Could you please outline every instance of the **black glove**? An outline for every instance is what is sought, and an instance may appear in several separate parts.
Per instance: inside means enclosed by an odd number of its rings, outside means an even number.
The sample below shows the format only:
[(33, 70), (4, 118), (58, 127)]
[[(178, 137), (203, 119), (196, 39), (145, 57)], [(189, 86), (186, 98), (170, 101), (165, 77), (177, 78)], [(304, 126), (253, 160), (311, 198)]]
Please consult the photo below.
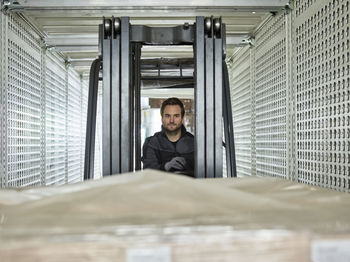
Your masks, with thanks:
[(184, 157), (174, 157), (168, 162), (164, 165), (164, 169), (167, 171), (181, 171), (185, 170), (186, 161)]

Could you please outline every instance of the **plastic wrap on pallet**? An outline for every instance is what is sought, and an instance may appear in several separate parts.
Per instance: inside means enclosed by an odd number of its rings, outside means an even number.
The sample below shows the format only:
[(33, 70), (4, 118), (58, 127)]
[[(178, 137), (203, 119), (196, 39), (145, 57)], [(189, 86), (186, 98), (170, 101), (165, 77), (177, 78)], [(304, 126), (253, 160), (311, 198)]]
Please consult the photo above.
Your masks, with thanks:
[(349, 256), (350, 226), (350, 196), (347, 194), (275, 178), (255, 177), (200, 180), (151, 170), (147, 170), (135, 173), (113, 176), (96, 181), (91, 181), (70, 185), (14, 190), (9, 189), (0, 191), (0, 251), (3, 261), (75, 261), (79, 260), (108, 261), (315, 261), (320, 257), (341, 258)]

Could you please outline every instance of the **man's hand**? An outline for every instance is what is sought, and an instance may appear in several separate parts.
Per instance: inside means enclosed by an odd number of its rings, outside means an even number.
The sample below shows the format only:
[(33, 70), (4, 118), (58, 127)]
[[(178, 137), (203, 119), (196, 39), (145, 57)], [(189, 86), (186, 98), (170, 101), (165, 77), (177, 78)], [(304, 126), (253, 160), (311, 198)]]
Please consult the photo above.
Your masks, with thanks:
[(185, 170), (186, 161), (184, 157), (174, 157), (168, 162), (164, 165), (164, 169), (167, 171), (181, 171)]

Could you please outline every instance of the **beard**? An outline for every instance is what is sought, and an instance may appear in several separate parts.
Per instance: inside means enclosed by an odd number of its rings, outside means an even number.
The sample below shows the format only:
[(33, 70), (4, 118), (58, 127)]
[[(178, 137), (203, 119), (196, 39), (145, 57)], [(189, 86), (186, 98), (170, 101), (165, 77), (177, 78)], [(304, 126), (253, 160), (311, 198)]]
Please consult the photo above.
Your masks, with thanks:
[[(169, 135), (177, 134), (180, 130), (181, 132), (182, 123), (178, 125), (174, 124), (169, 124), (166, 126), (164, 126), (166, 133), (171, 134)], [(169, 129), (168, 127), (171, 126), (176, 126), (175, 128)]]

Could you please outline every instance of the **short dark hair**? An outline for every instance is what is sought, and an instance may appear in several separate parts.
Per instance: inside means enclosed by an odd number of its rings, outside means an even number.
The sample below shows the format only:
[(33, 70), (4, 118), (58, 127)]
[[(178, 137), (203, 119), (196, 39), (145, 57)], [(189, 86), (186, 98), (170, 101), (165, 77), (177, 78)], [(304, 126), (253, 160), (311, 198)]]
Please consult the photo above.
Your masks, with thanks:
[(178, 98), (174, 97), (170, 98), (169, 98), (165, 100), (162, 104), (161, 109), (161, 116), (163, 116), (163, 113), (166, 106), (171, 105), (179, 105), (181, 109), (181, 117), (184, 117), (185, 113), (185, 111), (183, 103)]

